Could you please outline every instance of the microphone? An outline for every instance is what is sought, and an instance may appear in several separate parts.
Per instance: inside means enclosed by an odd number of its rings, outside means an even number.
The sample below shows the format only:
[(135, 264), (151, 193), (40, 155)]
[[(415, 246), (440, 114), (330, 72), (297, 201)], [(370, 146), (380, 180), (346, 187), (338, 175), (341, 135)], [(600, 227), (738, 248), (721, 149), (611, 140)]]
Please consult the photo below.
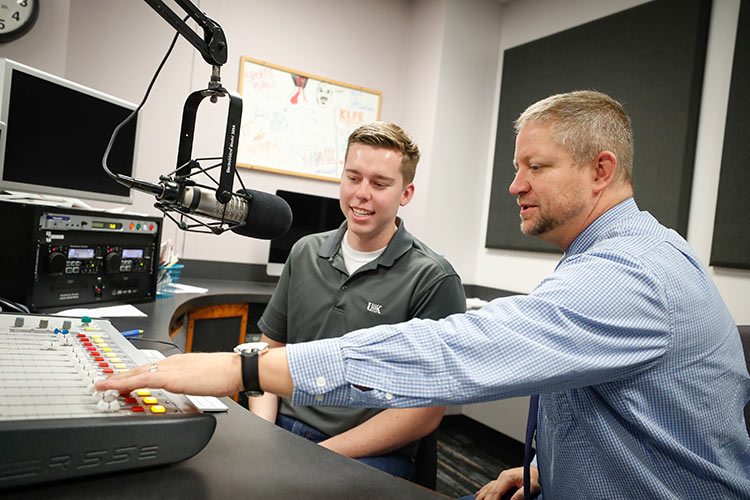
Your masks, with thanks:
[[(127, 187), (155, 195), (158, 201), (156, 206), (166, 213), (171, 210), (190, 215), (194, 214), (220, 221), (241, 224), (230, 229), (237, 234), (259, 239), (274, 239), (284, 235), (292, 224), (292, 211), (286, 201), (280, 197), (256, 190), (243, 189), (231, 194), (231, 198), (226, 204), (219, 202), (214, 189), (198, 187), (169, 177), (162, 176), (158, 185), (120, 174), (116, 174), (114, 179)], [(220, 234), (224, 229), (212, 229), (213, 233)]]
[(217, 220), (244, 224), (231, 229), (234, 233), (244, 236), (260, 239), (273, 239), (284, 235), (292, 224), (292, 212), (287, 202), (280, 197), (256, 190), (243, 189), (232, 195), (230, 200), (225, 205), (217, 200), (215, 190), (193, 186), (185, 186), (177, 197), (176, 201), (168, 204), (175, 206), (178, 211), (185, 213), (198, 215)]

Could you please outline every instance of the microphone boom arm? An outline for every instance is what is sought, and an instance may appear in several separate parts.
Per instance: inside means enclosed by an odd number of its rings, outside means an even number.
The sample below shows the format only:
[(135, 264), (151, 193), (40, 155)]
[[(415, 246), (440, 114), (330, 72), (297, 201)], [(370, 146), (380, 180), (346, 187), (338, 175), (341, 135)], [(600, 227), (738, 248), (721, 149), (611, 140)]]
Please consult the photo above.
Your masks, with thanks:
[(212, 64), (212, 73), (208, 89), (193, 92), (187, 99), (184, 106), (177, 162), (177, 176), (187, 178), (191, 175), (190, 161), (192, 156), (193, 139), (198, 106), (205, 97), (209, 97), (214, 104), (218, 97), (230, 96), (221, 168), (216, 197), (219, 202), (228, 203), (231, 199), (236, 168), (236, 152), (239, 141), (239, 134), (242, 111), (242, 98), (236, 93), (225, 89), (220, 83), (220, 66), (227, 61), (227, 44), (224, 32), (219, 24), (204, 14), (189, 0), (174, 0), (204, 31), (203, 39), (161, 0), (144, 0), (153, 9), (197, 49), (207, 63)]
[(190, 0), (174, 0), (188, 15), (200, 25), (204, 32), (203, 39), (192, 29), (173, 11), (160, 0), (145, 0), (157, 13), (171, 25), (198, 50), (206, 62), (213, 66), (221, 66), (227, 61), (227, 47), (226, 38), (221, 27), (197, 8)]

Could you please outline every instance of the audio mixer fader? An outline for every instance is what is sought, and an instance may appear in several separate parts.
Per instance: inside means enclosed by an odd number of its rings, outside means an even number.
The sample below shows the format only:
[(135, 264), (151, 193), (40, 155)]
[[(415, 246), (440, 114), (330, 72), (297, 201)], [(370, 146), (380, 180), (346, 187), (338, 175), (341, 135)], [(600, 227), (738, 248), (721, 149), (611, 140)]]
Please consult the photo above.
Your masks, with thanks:
[(93, 385), (95, 381), (110, 374), (128, 370), (147, 362), (146, 358), (106, 320), (97, 319), (0, 313), (0, 489), (33, 483), (178, 462), (196, 454), (209, 442), (215, 427), (215, 417), (198, 411), (185, 396), (147, 388), (124, 395), (114, 391), (98, 392)]

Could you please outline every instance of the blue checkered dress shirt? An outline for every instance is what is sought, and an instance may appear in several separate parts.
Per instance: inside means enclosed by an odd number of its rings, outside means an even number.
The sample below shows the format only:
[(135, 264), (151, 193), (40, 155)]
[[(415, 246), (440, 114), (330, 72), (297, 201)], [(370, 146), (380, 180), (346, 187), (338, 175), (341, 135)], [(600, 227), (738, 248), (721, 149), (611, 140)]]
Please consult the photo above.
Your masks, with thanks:
[[(305, 405), (342, 405), (399, 407), (471, 403), (541, 393), (536, 457), (544, 499), (750, 499), (750, 443), (742, 410), (750, 398), (750, 382), (736, 326), (707, 272), (688, 245), (677, 233), (664, 227), (630, 198), (602, 215), (577, 237), (552, 273), (528, 295), (497, 299), (478, 311), (449, 317), (440, 321), (420, 320), (358, 331), (340, 338), (286, 346), (294, 385), (293, 403)], [(356, 386), (374, 388), (361, 392)]]

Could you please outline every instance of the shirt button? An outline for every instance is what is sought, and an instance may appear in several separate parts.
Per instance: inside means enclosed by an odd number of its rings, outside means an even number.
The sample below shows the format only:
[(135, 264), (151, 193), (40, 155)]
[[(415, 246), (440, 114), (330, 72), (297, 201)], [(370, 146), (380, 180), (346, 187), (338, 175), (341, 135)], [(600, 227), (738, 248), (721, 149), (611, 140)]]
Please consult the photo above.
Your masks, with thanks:
[(316, 394), (314, 398), (316, 401), (321, 402), (323, 401), (324, 397), (322, 394)]
[(323, 387), (326, 385), (326, 381), (325, 377), (321, 376), (320, 376), (316, 378), (316, 385), (319, 387)]
[(344, 285), (340, 288), (343, 290), (347, 290), (348, 288), (348, 286), (346, 285)]
[(385, 393), (385, 396), (386, 400), (392, 400), (394, 396), (390, 393)]

